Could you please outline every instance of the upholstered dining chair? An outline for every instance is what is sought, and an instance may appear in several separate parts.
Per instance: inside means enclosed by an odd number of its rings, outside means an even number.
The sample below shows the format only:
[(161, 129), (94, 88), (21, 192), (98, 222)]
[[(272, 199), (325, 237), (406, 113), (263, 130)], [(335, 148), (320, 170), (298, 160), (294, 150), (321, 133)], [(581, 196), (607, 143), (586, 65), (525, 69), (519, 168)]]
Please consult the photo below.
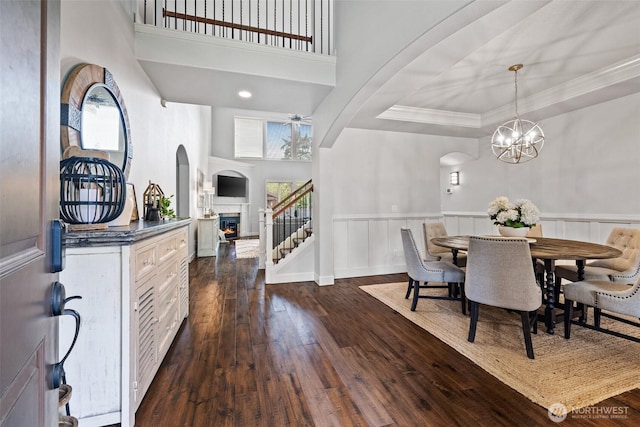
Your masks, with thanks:
[[(616, 248), (622, 251), (622, 255), (617, 258), (597, 260), (586, 263), (584, 270), (584, 276), (583, 280), (597, 280), (617, 282), (626, 284), (635, 282), (640, 276), (640, 229), (634, 229), (616, 227), (611, 232), (605, 244)], [(576, 265), (556, 265), (555, 269), (556, 283), (556, 289), (560, 288), (562, 278), (575, 283), (578, 279)]]
[(590, 307), (594, 307), (594, 315), (593, 326), (587, 323), (583, 312), (580, 317), (578, 325), (619, 337), (629, 339), (636, 342), (640, 342), (640, 338), (619, 332), (612, 329), (601, 327), (601, 317), (605, 317), (638, 327), (640, 327), (640, 323), (620, 316), (624, 315), (640, 319), (640, 278), (638, 278), (633, 285), (608, 281), (596, 280), (588, 280), (570, 283), (564, 286), (565, 309), (564, 314), (564, 330), (565, 338), (570, 338), (574, 306), (574, 302), (582, 305), (584, 311)]
[(537, 310), (542, 304), (542, 293), (535, 276), (534, 271), (531, 267), (531, 255), (528, 241), (522, 238), (482, 237), (470, 236), (468, 255), (466, 271), (465, 292), (469, 305), (471, 318), (468, 338), (468, 342), (474, 342), (476, 333), (480, 304), (493, 306), (519, 312), (520, 314), (527, 356), (533, 360), (534, 354), (531, 336), (531, 327), (537, 333)]
[[(425, 259), (431, 261), (442, 261), (453, 262), (453, 255), (451, 249), (436, 245), (431, 242), (431, 238), (442, 237), (449, 237), (443, 222), (425, 222), (423, 225), (423, 232), (425, 243), (425, 252), (426, 256)], [(465, 253), (459, 253), (457, 255), (456, 265), (460, 267), (465, 267), (467, 257)]]
[(543, 237), (542, 226), (541, 224), (537, 224), (533, 226), (532, 226), (527, 233), (526, 237), (531, 238), (539, 237)]
[[(411, 307), (411, 311), (415, 311), (419, 298), (444, 299), (451, 300), (460, 300), (462, 305), (462, 312), (466, 315), (466, 308), (464, 284), (465, 275), (464, 271), (450, 262), (442, 261), (424, 261), (421, 256), (416, 244), (411, 230), (407, 228), (402, 228), (401, 232), (403, 247), (409, 280), (406, 298), (409, 297), (411, 290), (413, 290), (413, 298)], [(420, 289), (437, 289), (440, 288), (448, 288), (448, 296), (425, 294), (420, 295)], [(446, 283), (446, 285), (429, 285), (430, 282)], [(423, 281), (423, 285), (419, 284)]]
[[(540, 285), (544, 287), (546, 270), (545, 265), (543, 260), (537, 259), (534, 264), (534, 268), (537, 280)], [(543, 237), (542, 224), (536, 224), (530, 228), (526, 236), (528, 238)], [(556, 302), (558, 299), (558, 295), (556, 295)]]

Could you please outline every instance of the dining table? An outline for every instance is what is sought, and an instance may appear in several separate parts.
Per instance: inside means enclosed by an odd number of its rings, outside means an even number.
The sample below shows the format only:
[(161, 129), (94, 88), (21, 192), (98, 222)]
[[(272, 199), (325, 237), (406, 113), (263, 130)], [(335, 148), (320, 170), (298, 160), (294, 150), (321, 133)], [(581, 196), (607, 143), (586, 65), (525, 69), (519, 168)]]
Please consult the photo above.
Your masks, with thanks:
[[(526, 238), (529, 242), (532, 259), (535, 265), (536, 259), (544, 260), (545, 269), (545, 281), (539, 285), (543, 287), (544, 320), (547, 333), (554, 334), (556, 319), (555, 263), (559, 260), (575, 260), (577, 268), (577, 281), (584, 280), (585, 260), (615, 258), (621, 256), (622, 252), (618, 249), (610, 246), (582, 241), (543, 237), (534, 238)], [(457, 263), (457, 255), (459, 251), (468, 251), (470, 235), (459, 235), (457, 236), (437, 237), (430, 240), (433, 244), (447, 248), (452, 250), (454, 264)]]

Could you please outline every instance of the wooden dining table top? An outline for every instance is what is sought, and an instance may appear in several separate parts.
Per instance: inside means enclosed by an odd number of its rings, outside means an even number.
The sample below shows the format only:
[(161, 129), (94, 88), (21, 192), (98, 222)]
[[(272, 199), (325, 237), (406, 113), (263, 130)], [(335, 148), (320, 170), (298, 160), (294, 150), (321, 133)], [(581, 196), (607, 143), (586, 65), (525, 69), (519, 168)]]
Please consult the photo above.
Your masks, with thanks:
[[(623, 254), (620, 250), (610, 246), (594, 243), (581, 241), (562, 239), (543, 237), (537, 237), (533, 238), (527, 238), (530, 242), (530, 250), (533, 258), (544, 259), (580, 260), (612, 258), (618, 257)], [(453, 236), (432, 238), (431, 242), (439, 246), (464, 251), (468, 250), (470, 236), (466, 235)], [(499, 236), (485, 236), (488, 237), (501, 237)]]

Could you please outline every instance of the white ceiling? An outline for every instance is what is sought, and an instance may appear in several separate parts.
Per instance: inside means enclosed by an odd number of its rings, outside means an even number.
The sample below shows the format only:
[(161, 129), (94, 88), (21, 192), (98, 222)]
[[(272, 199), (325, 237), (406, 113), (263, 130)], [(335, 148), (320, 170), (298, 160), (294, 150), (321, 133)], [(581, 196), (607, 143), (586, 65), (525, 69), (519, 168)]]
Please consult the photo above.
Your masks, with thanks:
[[(525, 65), (518, 73), (519, 113), (525, 118), (537, 120), (640, 91), (640, 0), (563, 1), (520, 0), (505, 3), (408, 61), (399, 72), (382, 84), (374, 76), (368, 84), (370, 96), (349, 119), (349, 127), (455, 136), (482, 137), (490, 134), (494, 126), (514, 116), (514, 73), (507, 68), (517, 62)], [(227, 70), (207, 70), (203, 81), (215, 82), (215, 87), (193, 84), (195, 78), (185, 77), (185, 69), (175, 70), (176, 64), (163, 64), (138, 58), (163, 97), (172, 101), (281, 113), (311, 114), (332, 88), (328, 85), (231, 72)], [(265, 93), (248, 100), (239, 100), (236, 94), (240, 84)], [(203, 68), (194, 68), (194, 76), (204, 73)], [(295, 93), (305, 93), (303, 99)], [(450, 25), (446, 20), (439, 25)]]
[(525, 1), (507, 4), (482, 17), (418, 56), (398, 73), (377, 89), (376, 94), (361, 107), (348, 126), (377, 129), (460, 136), (481, 137), (491, 132), (497, 123), (506, 121), (515, 114), (514, 72), (508, 71), (509, 66), (520, 63), (525, 65), (518, 73), (518, 107), (521, 115), (535, 120), (640, 91), (640, 2), (636, 1)]

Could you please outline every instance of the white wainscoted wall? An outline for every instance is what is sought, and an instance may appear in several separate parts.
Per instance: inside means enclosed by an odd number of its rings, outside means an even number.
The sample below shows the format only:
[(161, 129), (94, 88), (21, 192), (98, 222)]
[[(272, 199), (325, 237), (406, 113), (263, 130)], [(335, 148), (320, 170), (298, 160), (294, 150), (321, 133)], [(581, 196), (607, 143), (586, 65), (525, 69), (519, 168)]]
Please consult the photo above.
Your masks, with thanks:
[[(589, 216), (581, 214), (570, 215), (564, 214), (546, 214), (541, 217), (542, 232), (545, 237), (587, 241), (595, 243), (604, 243), (609, 235), (611, 230), (616, 227), (635, 228), (640, 228), (640, 215), (593, 215)], [(497, 234), (497, 229), (485, 212), (471, 213), (443, 212), (445, 226), (449, 235), (470, 235)]]
[(418, 246), (423, 248), (422, 223), (426, 220), (433, 221), (442, 220), (440, 193), (440, 157), (452, 150), (475, 154), (477, 143), (475, 139), (353, 129), (345, 129), (331, 150), (332, 191), (333, 213), (330, 233), (321, 233), (320, 238), (333, 240), (328, 249), (333, 265), (332, 271), (334, 278), (354, 277), (401, 272), (406, 271), (399, 228), (412, 228)]
[[(497, 229), (485, 212), (469, 213), (444, 212), (443, 214), (397, 215), (392, 216), (376, 215), (340, 216), (333, 219), (334, 245), (334, 258), (335, 278), (342, 278), (406, 272), (400, 232), (400, 228), (407, 227), (411, 229), (419, 249), (424, 254), (425, 246), (422, 223), (439, 221), (444, 222), (449, 235), (498, 235)], [(541, 222), (544, 237), (550, 237), (604, 243), (613, 227), (640, 228), (640, 215), (616, 216), (595, 215), (588, 217), (584, 215), (563, 215), (543, 215)]]
[(438, 213), (431, 214), (401, 215), (358, 215), (350, 216), (346, 215), (334, 217), (333, 223), (334, 243), (334, 260), (335, 278), (353, 277), (405, 272), (406, 268), (400, 231), (401, 228), (407, 227), (411, 229), (419, 249), (424, 252), (424, 242), (422, 224), (425, 222), (442, 221), (442, 216)]

